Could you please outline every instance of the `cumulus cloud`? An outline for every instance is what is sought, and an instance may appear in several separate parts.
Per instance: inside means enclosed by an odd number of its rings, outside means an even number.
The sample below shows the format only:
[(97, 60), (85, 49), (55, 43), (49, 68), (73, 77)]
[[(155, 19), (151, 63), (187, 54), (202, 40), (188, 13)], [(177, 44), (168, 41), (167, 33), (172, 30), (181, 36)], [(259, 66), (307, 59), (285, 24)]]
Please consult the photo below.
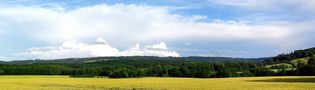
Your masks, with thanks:
[(61, 46), (57, 47), (52, 46), (39, 48), (33, 48), (29, 49), (24, 52), (20, 53), (19, 56), (27, 58), (40, 59), (54, 59), (67, 58), (88, 57), (97, 57), (116, 56), (150, 56), (171, 57), (178, 57), (180, 56), (177, 52), (173, 51), (167, 49), (165, 42), (163, 42), (156, 44), (145, 46), (142, 49), (138, 43), (128, 49), (121, 51), (111, 46), (102, 38), (98, 38), (95, 43), (85, 43), (74, 41), (64, 42)]
[(150, 46), (146, 46), (146, 48), (157, 49), (167, 49), (167, 46), (166, 46), (165, 42), (161, 42), (161, 43), (154, 45)]
[[(284, 26), (288, 23), (280, 24), (267, 23), (259, 25), (253, 25), (235, 21), (230, 21), (214, 20), (210, 22), (201, 22), (199, 16), (185, 16), (171, 13), (171, 9), (167, 7), (157, 7), (134, 5), (114, 4), (116, 5), (99, 5), (75, 9), (73, 10), (59, 10), (43, 8), (26, 7), (4, 8), (0, 8), (0, 19), (5, 23), (0, 23), (0, 27), (10, 32), (23, 32), (26, 36), (49, 42), (55, 41), (56, 42), (62, 42), (72, 40), (77, 40), (89, 38), (95, 38), (98, 36), (104, 36), (106, 39), (117, 42), (144, 41), (152, 41), (157, 40), (164, 41), (168, 40), (191, 39), (222, 40), (231, 40), (240, 39), (244, 40), (249, 39), (265, 39), (266, 41), (270, 41), (288, 38), (293, 33), (295, 28)], [(12, 27), (13, 24), (16, 27)]]
[[(137, 42), (152, 42), (163, 41), (172, 43), (173, 42), (199, 41), (204, 42), (238, 42), (250, 42), (278, 46), (282, 48), (285, 47), (293, 47), (301, 44), (299, 39), (304, 37), (298, 37), (301, 33), (305, 33), (313, 25), (305, 25), (305, 23), (295, 22), (283, 22), (265, 21), (261, 23), (246, 22), (234, 20), (219, 20), (197, 15), (183, 15), (174, 13), (174, 8), (170, 7), (138, 5), (132, 4), (115, 4), (111, 5), (101, 4), (100, 5), (88, 6), (71, 9), (65, 9), (62, 7), (57, 6), (46, 8), (47, 7), (29, 6), (22, 6), (0, 7), (0, 27), (3, 32), (9, 33), (5, 35), (9, 37), (15, 37), (17, 34), (21, 38), (31, 39), (33, 41), (44, 42), (47, 44), (62, 44), (62, 46), (58, 47), (34, 48), (29, 50), (28, 55), (39, 56), (38, 58), (59, 58), (68, 56), (71, 57), (80, 56), (84, 57), (89, 56), (111, 56), (120, 55), (124, 56), (133, 55), (180, 56), (175, 52), (169, 52), (165, 44), (165, 43), (149, 46), (144, 46), (144, 48), (138, 48), (136, 44), (133, 48), (121, 51), (113, 47), (126, 47), (122, 45), (130, 45)], [(106, 38), (108, 42), (111, 42), (111, 46), (104, 40), (100, 38), (97, 40), (99, 44), (91, 44), (76, 42), (67, 42), (65, 41), (77, 40), (82, 41), (99, 37)], [(287, 42), (287, 44), (282, 43)]]

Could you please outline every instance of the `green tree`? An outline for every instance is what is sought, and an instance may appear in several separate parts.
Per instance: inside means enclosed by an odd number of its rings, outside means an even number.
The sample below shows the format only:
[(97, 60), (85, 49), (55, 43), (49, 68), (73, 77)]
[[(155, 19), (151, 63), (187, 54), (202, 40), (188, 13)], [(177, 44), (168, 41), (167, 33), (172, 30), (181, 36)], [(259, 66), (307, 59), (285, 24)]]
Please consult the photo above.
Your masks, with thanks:
[(118, 69), (112, 73), (109, 77), (114, 78), (128, 78), (129, 76), (126, 68), (120, 68)]
[(315, 57), (313, 56), (312, 55), (308, 61), (308, 65), (315, 65)]
[(6, 72), (5, 71), (1, 69), (0, 71), (0, 75), (2, 75)]

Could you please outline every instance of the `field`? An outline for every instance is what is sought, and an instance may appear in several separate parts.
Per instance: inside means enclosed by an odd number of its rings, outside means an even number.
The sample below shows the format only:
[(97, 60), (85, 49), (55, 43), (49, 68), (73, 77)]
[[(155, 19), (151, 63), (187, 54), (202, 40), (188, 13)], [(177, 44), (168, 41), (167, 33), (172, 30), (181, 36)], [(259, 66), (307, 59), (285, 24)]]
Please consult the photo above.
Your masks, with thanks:
[(0, 89), (11, 90), (72, 90), (84, 90), (88, 89), (99, 90), (315, 90), (315, 76), (306, 76), (300, 77), (296, 76), (290, 77), (287, 76), (283, 77), (256, 77), (234, 78), (212, 78), (208, 79), (188, 78), (133, 78), (119, 79), (97, 78), (70, 78), (67, 76), (0, 76)]

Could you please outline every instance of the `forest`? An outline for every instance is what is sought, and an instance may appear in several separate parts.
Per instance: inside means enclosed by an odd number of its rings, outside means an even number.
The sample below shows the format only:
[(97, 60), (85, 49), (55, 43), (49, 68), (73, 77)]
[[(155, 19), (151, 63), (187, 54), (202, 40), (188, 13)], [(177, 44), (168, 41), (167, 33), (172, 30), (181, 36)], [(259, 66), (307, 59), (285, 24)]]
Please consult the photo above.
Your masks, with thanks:
[[(99, 77), (122, 78), (145, 77), (182, 77), (205, 78), (237, 77), (266, 76), (300, 76), (315, 75), (315, 48), (311, 48), (309, 49), (301, 50), (297, 50), (290, 53), (285, 54), (281, 54), (277, 56), (273, 57), (261, 58), (240, 58), (218, 57), (150, 57), (146, 56), (120, 57), (105, 57), (83, 58), (75, 58), (52, 60), (28, 60), (18, 61), (0, 62), (0, 74), (3, 75), (69, 75), (72, 77)], [(302, 59), (307, 62), (302, 62), (292, 63), (293, 60), (297, 60)]]

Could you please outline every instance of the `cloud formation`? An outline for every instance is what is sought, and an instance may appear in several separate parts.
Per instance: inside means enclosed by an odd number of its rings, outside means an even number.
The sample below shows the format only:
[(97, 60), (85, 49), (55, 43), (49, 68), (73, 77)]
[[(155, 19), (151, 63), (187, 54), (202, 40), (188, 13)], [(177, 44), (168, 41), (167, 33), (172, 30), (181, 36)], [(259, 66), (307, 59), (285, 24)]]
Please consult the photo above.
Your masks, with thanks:
[(315, 14), (314, 9), (315, 11), (315, 5), (314, 7), (315, 1), (313, 0), (208, 0), (209, 2), (221, 5), (229, 6), (251, 10), (268, 11), (276, 11), (280, 12), (284, 11), (288, 13), (296, 12), (299, 13)]
[[(56, 5), (52, 7), (32, 6), (5, 6), (0, 8), (0, 34), (3, 33), (1, 37), (13, 39), (27, 39), (30, 41), (44, 42), (48, 46), (62, 44), (62, 50), (58, 47), (34, 48), (29, 50), (35, 54), (40, 54), (45, 57), (51, 57), (48, 55), (64, 57), (65, 53), (73, 53), (68, 57), (95, 56), (130, 55), (142, 55), (149, 53), (148, 55), (166, 56), (168, 55), (177, 56), (176, 52), (174, 53), (160, 53), (160, 51), (167, 50), (165, 43), (161, 43), (153, 46), (146, 46), (143, 48), (137, 48), (137, 45), (131, 49), (120, 51), (120, 47), (125, 47), (138, 42), (143, 43), (147, 42), (152, 43), (164, 41), (170, 43), (170, 48), (180, 46), (187, 42), (191, 42), (188, 48), (192, 47), (199, 44), (193, 44), (191, 43), (206, 42), (215, 43), (220, 42), (220, 44), (237, 46), (236, 45), (245, 43), (246, 44), (251, 45), (256, 49), (259, 45), (268, 47), (275, 47), (279, 48), (277, 53), (284, 52), (279, 50), (282, 50), (290, 51), (290, 49), (299, 47), (303, 42), (308, 40), (302, 34), (314, 32), (313, 27), (312, 22), (296, 21), (283, 21), (261, 20), (264, 22), (259, 22), (244, 20), (225, 20), (217, 19), (201, 15), (184, 15), (176, 13), (177, 8), (161, 6), (152, 6), (132, 4), (99, 4), (97, 5), (87, 6), (70, 9), (65, 9), (64, 7)], [(99, 37), (105, 38), (111, 45), (106, 44), (104, 45), (82, 43), (78, 42), (66, 42), (71, 40), (82, 41), (87, 41)], [(208, 49), (212, 47), (209, 43), (208, 47), (200, 47), (203, 49)], [(95, 47), (102, 48), (105, 50), (97, 51)], [(97, 41), (101, 42), (106, 40), (98, 39)], [(77, 48), (74, 50), (68, 50), (68, 48)], [(94, 53), (85, 53), (90, 50)], [(221, 48), (231, 47), (233, 46), (227, 46)], [(85, 52), (83, 53), (76, 53), (78, 52)]]
[[(214, 19), (209, 22), (205, 22), (201, 21), (209, 18), (200, 16), (186, 16), (172, 13), (172, 9), (169, 7), (156, 7), (137, 5), (129, 5), (121, 4), (109, 5), (101, 4), (103, 5), (98, 5), (74, 9), (75, 10), (66, 10), (58, 8), (28, 7), (0, 8), (0, 18), (4, 23), (0, 23), (0, 27), (8, 32), (21, 32), (25, 34), (25, 37), (29, 37), (48, 42), (57, 42), (61, 43), (65, 41), (74, 40), (80, 40), (90, 38), (103, 37), (107, 39), (111, 42), (124, 43), (128, 42), (128, 44), (147, 41), (179, 41), (187, 39), (200, 40), (200, 39), (207, 40), (261, 40), (267, 42), (275, 42), (288, 39), (290, 37), (295, 33), (295, 29), (300, 27), (290, 22), (279, 22), (275, 23), (271, 22), (266, 22), (263, 24), (257, 24), (245, 23), (241, 21), (227, 21)], [(16, 27), (12, 27), (13, 24)]]
[(74, 41), (65, 42), (60, 46), (56, 47), (52, 46), (46, 47), (37, 48), (33, 48), (29, 49), (24, 52), (20, 53), (19, 56), (22, 57), (36, 59), (58, 59), (67, 58), (88, 57), (98, 57), (117, 56), (150, 56), (171, 57), (178, 57), (180, 56), (177, 52), (173, 51), (167, 49), (165, 42), (162, 42), (157, 44), (145, 46), (142, 49), (138, 43), (128, 49), (121, 51), (109, 45), (104, 39), (100, 38), (99, 38), (93, 43), (85, 43)]

